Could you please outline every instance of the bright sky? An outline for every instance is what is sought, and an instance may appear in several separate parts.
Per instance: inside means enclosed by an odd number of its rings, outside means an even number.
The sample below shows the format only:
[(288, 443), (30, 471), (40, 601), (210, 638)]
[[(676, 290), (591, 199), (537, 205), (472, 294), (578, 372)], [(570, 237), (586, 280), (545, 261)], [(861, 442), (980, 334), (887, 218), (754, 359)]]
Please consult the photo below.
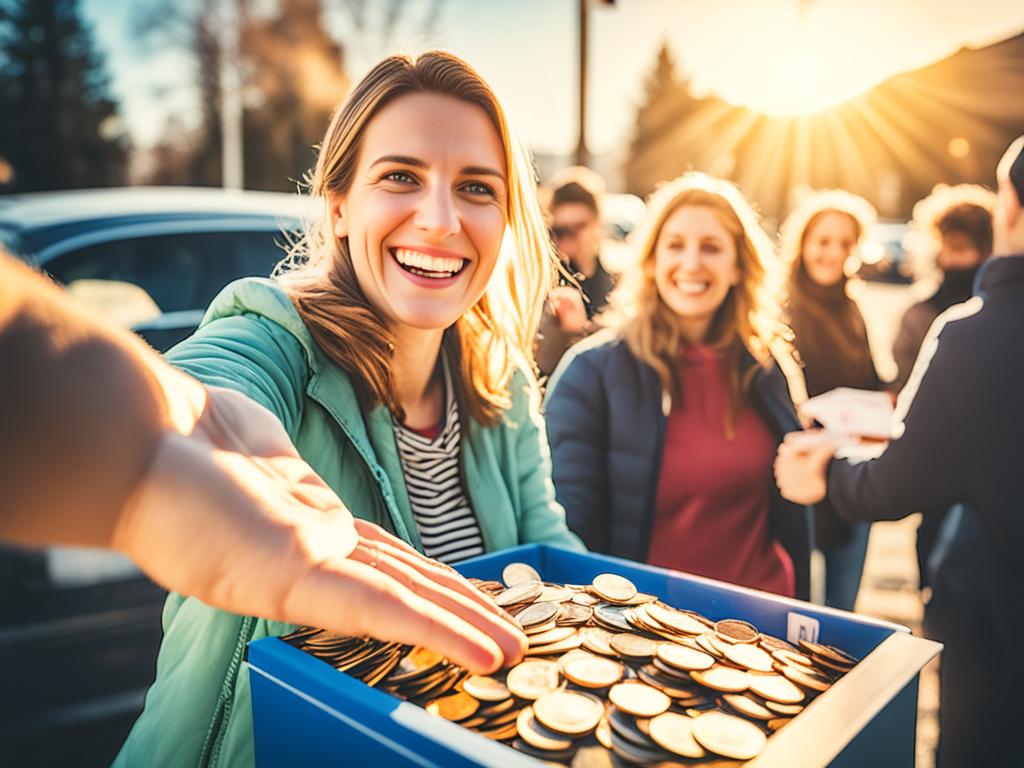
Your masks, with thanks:
[[(594, 153), (610, 151), (627, 139), (658, 47), (665, 39), (698, 93), (714, 92), (733, 102), (775, 113), (810, 112), (854, 95), (895, 73), (919, 67), (951, 54), (964, 45), (977, 47), (1024, 31), (1024, 3), (1019, 0), (616, 0), (613, 6), (591, 3), (589, 145)], [(372, 34), (355, 35), (343, 13), (329, 16), (332, 32), (345, 43), (348, 74), (356, 80), (379, 58), (397, 49), (415, 51), (441, 46), (467, 58), (495, 87), (524, 137), (537, 153), (569, 153), (576, 143), (577, 55), (576, 0), (443, 0), (432, 34), (423, 34), (421, 21), (432, 0), (411, 0), (400, 28), (385, 45)], [(134, 4), (115, 0), (83, 0), (84, 9), (108, 58), (116, 95), (121, 99), (124, 117), (139, 146), (155, 143), (168, 116), (177, 115), (187, 126), (195, 122), (196, 110), (187, 59), (172, 51), (146, 51), (134, 41), (129, 22)], [(372, 12), (387, 4), (368, 2)]]

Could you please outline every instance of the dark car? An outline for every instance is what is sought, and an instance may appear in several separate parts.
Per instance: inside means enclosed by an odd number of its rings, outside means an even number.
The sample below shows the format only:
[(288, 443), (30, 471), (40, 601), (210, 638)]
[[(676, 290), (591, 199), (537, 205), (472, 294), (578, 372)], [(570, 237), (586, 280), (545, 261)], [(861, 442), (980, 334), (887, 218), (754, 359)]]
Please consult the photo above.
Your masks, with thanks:
[[(283, 245), (301, 228), (309, 203), (298, 195), (177, 188), (131, 188), (0, 196), (0, 241), (10, 252), (52, 275), (75, 295), (137, 332), (161, 352), (192, 333), (209, 302), (226, 283), (246, 275), (268, 276), (284, 254)], [(164, 592), (124, 559), (106, 552), (56, 548), (32, 551), (3, 546), (0, 550), (0, 678), (3, 682), (0, 716), (1, 762), (12, 765), (108, 765), (142, 707), (144, 692), (154, 678)]]

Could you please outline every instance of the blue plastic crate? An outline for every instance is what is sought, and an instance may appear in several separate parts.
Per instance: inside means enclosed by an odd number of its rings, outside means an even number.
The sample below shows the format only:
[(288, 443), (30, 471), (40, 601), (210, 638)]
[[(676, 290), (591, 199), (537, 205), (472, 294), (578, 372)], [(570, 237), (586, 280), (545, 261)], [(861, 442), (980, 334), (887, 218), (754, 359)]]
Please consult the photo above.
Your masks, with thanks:
[[(640, 591), (655, 594), (668, 604), (697, 611), (713, 619), (729, 617), (747, 620), (764, 632), (793, 640), (799, 636), (836, 646), (862, 659), (861, 663), (806, 708), (796, 719), (770, 738), (765, 751), (748, 766), (914, 766), (918, 673), (942, 646), (913, 636), (902, 626), (705, 579), (601, 555), (579, 553), (543, 545), (527, 545), (467, 560), (457, 567), (464, 575), (496, 580), (506, 564), (517, 561), (532, 564), (546, 581), (587, 585), (601, 572), (615, 572), (630, 578)], [(287, 766), (313, 760), (330, 765), (537, 766), (537, 761), (366, 685), (273, 637), (251, 643), (248, 660), (252, 693), (257, 766)]]

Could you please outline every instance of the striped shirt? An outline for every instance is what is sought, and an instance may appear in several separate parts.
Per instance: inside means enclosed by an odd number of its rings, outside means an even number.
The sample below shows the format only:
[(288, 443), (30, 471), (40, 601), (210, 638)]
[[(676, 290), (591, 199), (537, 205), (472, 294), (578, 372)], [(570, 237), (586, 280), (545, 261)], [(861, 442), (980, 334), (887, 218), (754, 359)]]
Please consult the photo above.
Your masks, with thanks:
[(484, 553), (484, 545), (479, 525), (462, 485), (460, 466), (460, 452), (461, 436), (459, 410), (446, 360), (443, 364), (446, 403), (443, 426), (437, 436), (432, 439), (423, 436), (394, 420), (394, 430), (410, 504), (425, 554), (443, 562), (454, 562)]

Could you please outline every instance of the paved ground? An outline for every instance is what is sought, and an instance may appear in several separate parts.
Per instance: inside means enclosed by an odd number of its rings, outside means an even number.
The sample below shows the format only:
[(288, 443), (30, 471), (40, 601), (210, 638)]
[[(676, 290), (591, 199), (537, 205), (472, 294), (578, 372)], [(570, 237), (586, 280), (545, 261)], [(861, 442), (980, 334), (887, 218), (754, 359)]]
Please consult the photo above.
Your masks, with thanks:
[[(918, 588), (918, 577), (914, 546), (919, 516), (915, 515), (901, 521), (873, 524), (862, 584), (856, 611), (909, 626), (917, 634), (921, 634), (922, 602)], [(903, 310), (916, 299), (909, 288), (869, 283), (860, 302), (868, 327), (878, 367), (884, 377), (895, 372), (889, 351)], [(917, 743), (917, 768), (935, 768), (934, 751), (939, 731), (937, 715), (939, 693), (937, 659), (926, 667), (920, 679)]]

